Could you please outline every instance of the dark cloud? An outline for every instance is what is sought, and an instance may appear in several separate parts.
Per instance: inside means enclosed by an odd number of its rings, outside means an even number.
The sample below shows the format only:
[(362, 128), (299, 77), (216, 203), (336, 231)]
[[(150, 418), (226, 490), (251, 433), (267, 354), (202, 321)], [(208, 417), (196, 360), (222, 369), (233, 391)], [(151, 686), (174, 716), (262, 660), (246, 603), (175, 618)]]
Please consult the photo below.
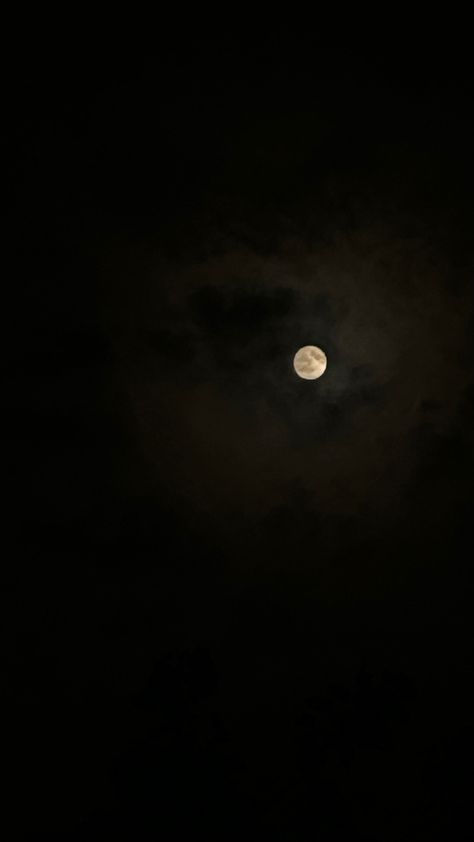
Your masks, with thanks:
[(213, 286), (205, 286), (195, 292), (191, 297), (191, 308), (196, 314), (198, 323), (214, 335), (221, 333), (236, 332), (243, 337), (265, 327), (268, 322), (288, 315), (294, 307), (296, 296), (295, 290), (278, 286), (272, 290), (250, 290), (240, 289), (228, 291), (223, 284), (224, 292)]
[[(224, 36), (205, 73), (196, 59), (209, 54), (212, 40), (195, 38), (177, 62), (177, 41), (162, 36), (163, 65), (145, 57), (140, 80), (106, 62), (107, 84), (92, 71), (79, 103), (70, 102), (88, 71), (81, 57), (70, 84), (51, 59), (46, 82), (24, 70), (32, 118), (14, 132), (26, 160), (15, 168), (18, 184), (14, 217), (26, 212), (14, 244), (24, 283), (18, 284), (17, 319), (5, 306), (4, 406), (7, 496), (19, 510), (7, 519), (8, 544), (2, 610), (12, 645), (4, 682), (5, 695), (22, 718), (11, 757), (34, 780), (30, 799), (20, 767), (21, 811), (46, 838), (192, 838), (197, 829), (209, 839), (378, 839), (463, 837), (472, 798), (468, 788), (472, 751), (471, 573), (473, 444), (472, 133), (461, 79), (444, 91), (423, 62), (423, 84), (407, 73), (403, 83), (383, 49), (357, 70), (356, 52), (314, 45), (314, 33), (277, 46), (272, 73), (267, 62), (273, 37), (269, 29), (248, 57)], [(329, 359), (325, 375), (313, 383), (296, 378), (292, 358), (301, 345), (321, 345)], [(18, 95), (17, 118), (26, 100)]]
[(185, 363), (189, 364), (192, 360), (194, 352), (194, 345), (193, 338), (189, 333), (170, 330), (165, 328), (158, 328), (147, 331), (142, 337), (143, 344), (151, 356), (154, 358), (162, 359), (177, 366), (181, 366)]
[(276, 287), (272, 289), (245, 288), (245, 282), (239, 287), (229, 287), (222, 283), (221, 288), (214, 286), (205, 286), (193, 292), (190, 298), (190, 309), (197, 326), (200, 330), (200, 341), (211, 350), (215, 365), (230, 376), (237, 370), (247, 370), (252, 381), (252, 370), (276, 356), (281, 338), (278, 333), (285, 329), (283, 320), (294, 311), (297, 303), (297, 292), (292, 288)]
[[(336, 226), (330, 237), (298, 238), (297, 220), (288, 212), (286, 226), (280, 218), (273, 246), (262, 251), (251, 246), (232, 229), (232, 218), (213, 223), (215, 234), (229, 232), (216, 252), (208, 230), (199, 256), (188, 253), (172, 257), (142, 246), (135, 262), (133, 243), (113, 272), (120, 295), (115, 302), (116, 321), (111, 332), (118, 357), (124, 362), (146, 458), (196, 512), (218, 507), (225, 522), (235, 507), (255, 516), (283, 503), (290, 483), (297, 477), (312, 494), (314, 511), (346, 513), (384, 509), (386, 517), (403, 506), (403, 490), (416, 469), (413, 459), (413, 432), (428, 414), (439, 432), (453, 424), (461, 394), (468, 381), (465, 318), (470, 309), (468, 288), (459, 293), (465, 306), (445, 287), (443, 270), (447, 257), (421, 229), (409, 237), (404, 230), (405, 214), (374, 220), (361, 208), (345, 234)], [(328, 356), (328, 370), (318, 382), (308, 383), (294, 376), (292, 361), (298, 346), (319, 344)], [(130, 287), (127, 266), (140, 267)]]
[(427, 399), (421, 401), (420, 405), (420, 409), (424, 412), (429, 413), (435, 413), (441, 409), (442, 409), (442, 402), (438, 401)]

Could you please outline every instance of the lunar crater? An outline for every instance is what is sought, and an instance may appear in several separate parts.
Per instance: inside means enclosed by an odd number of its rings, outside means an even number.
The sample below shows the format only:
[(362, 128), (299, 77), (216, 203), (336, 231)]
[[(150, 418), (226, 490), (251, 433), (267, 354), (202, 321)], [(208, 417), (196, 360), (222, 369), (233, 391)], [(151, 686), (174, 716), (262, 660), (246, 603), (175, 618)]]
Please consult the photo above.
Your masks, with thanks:
[(327, 360), (326, 355), (322, 349), (316, 346), (308, 345), (299, 349), (295, 355), (294, 360), (294, 368), (297, 375), (302, 379), (313, 380), (322, 376), (326, 370), (327, 364)]

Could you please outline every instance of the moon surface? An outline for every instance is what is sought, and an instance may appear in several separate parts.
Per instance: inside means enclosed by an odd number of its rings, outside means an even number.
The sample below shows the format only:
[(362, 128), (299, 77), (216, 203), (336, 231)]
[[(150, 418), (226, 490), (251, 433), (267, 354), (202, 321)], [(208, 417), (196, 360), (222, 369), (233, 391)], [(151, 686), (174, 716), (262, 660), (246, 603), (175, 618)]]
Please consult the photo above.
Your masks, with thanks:
[(294, 360), (294, 368), (297, 375), (302, 379), (313, 380), (322, 376), (326, 369), (327, 365), (327, 359), (326, 355), (322, 349), (316, 346), (308, 345), (299, 349), (295, 355)]

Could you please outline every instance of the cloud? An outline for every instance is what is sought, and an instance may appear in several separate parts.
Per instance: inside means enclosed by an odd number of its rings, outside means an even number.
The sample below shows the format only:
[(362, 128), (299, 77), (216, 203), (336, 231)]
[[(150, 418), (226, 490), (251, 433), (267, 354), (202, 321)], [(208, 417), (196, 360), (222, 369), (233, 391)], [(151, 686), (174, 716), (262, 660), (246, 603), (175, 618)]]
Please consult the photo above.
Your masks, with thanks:
[[(119, 272), (118, 288), (128, 294), (116, 308), (125, 315), (126, 329), (116, 331), (116, 341), (126, 362), (128, 386), (144, 453), (160, 477), (196, 511), (213, 513), (224, 522), (237, 516), (259, 517), (286, 503), (290, 483), (298, 480), (309, 491), (315, 511), (342, 516), (362, 513), (392, 519), (404, 504), (404, 492), (418, 469), (413, 433), (428, 416), (436, 434), (446, 435), (454, 423), (470, 376), (464, 357), (470, 355), (466, 315), (472, 307), (467, 286), (453, 295), (443, 276), (446, 259), (426, 232), (375, 218), (360, 211), (349, 228), (333, 230), (330, 236), (295, 237), (295, 225), (284, 226), (281, 219), (272, 248), (258, 249), (230, 229), (216, 251), (216, 236), (203, 241), (200, 253), (166, 258), (154, 249), (140, 254), (141, 271), (128, 292)], [(328, 355), (328, 367), (322, 379), (308, 383), (293, 376), (293, 353), (303, 344), (318, 344)]]

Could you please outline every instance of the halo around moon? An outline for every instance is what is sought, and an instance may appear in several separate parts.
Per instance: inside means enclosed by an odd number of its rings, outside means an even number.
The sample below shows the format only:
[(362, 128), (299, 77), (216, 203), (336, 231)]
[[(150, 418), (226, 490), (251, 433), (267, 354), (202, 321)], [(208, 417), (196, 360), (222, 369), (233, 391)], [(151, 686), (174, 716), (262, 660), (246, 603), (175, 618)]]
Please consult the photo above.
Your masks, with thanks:
[(299, 349), (295, 355), (293, 363), (296, 374), (302, 379), (313, 380), (322, 376), (326, 370), (327, 364), (327, 359), (326, 355), (322, 349), (316, 346), (308, 345)]

